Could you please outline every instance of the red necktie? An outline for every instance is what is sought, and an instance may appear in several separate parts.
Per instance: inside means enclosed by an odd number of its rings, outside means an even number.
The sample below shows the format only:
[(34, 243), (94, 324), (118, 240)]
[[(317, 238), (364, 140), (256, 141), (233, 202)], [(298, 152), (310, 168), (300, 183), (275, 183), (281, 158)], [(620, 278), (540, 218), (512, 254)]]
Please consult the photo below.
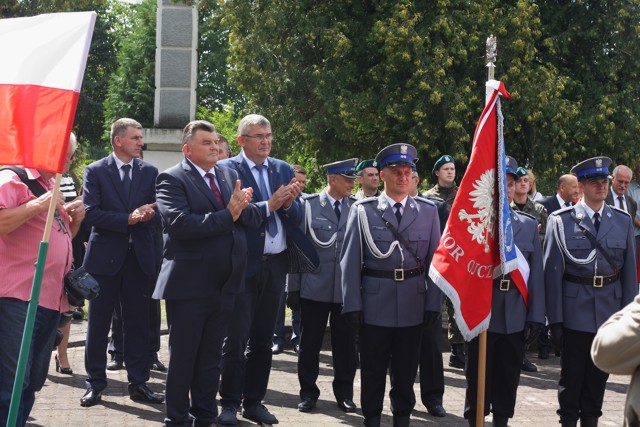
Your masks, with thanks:
[(206, 173), (205, 176), (209, 178), (209, 182), (211, 189), (213, 192), (214, 196), (221, 206), (225, 206), (220, 192), (215, 182), (215, 178), (213, 174), (211, 173)]

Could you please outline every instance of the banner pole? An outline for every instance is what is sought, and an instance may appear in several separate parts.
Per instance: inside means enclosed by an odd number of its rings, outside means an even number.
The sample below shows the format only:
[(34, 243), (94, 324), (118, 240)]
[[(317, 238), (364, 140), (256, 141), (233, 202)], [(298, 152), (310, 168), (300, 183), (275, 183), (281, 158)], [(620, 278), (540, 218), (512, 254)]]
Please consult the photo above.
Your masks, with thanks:
[(17, 415), (20, 405), (26, 368), (30, 352), (34, 326), (36, 317), (42, 281), (48, 250), (50, 234), (56, 207), (56, 201), (58, 197), (60, 184), (62, 175), (58, 173), (55, 180), (55, 186), (53, 190), (43, 237), (39, 247), (31, 293), (28, 306), (16, 372), (7, 422), (7, 427), (15, 427), (17, 419)]

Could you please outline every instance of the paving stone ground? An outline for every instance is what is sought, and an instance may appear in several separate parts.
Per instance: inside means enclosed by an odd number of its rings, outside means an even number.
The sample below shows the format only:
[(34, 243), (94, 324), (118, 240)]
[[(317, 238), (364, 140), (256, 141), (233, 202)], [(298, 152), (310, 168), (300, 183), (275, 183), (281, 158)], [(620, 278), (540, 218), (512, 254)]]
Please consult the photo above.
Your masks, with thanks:
[[(89, 408), (80, 407), (79, 400), (85, 391), (84, 350), (84, 338), (86, 321), (73, 321), (70, 347), (68, 352), (74, 375), (70, 376), (56, 373), (52, 357), (50, 373), (44, 388), (37, 396), (35, 405), (27, 426), (160, 426), (163, 420), (165, 406), (139, 403), (130, 401), (127, 390), (126, 371), (108, 372), (109, 385), (104, 394), (102, 404)], [(354, 414), (346, 414), (337, 409), (331, 390), (332, 372), (330, 351), (325, 347), (320, 356), (321, 368), (318, 383), (321, 393), (316, 409), (311, 413), (300, 413), (296, 408), (298, 401), (297, 361), (295, 352), (288, 348), (281, 354), (274, 357), (268, 391), (264, 404), (279, 418), (281, 426), (317, 426), (321, 427), (362, 426), (362, 415), (360, 409)], [(559, 374), (559, 358), (551, 357), (547, 360), (538, 360), (535, 354), (529, 352), (528, 357), (538, 366), (539, 371), (533, 374), (523, 373), (518, 391), (517, 405), (514, 418), (510, 422), (509, 426), (559, 426), (555, 411), (557, 407), (557, 381)], [(447, 367), (449, 352), (443, 352), (445, 366), (445, 386), (444, 406), (449, 414), (444, 418), (433, 418), (419, 400), (419, 382), (414, 386), (418, 402), (411, 419), (411, 426), (467, 426), (462, 416), (464, 402), (465, 380), (462, 370)], [(600, 426), (621, 426), (628, 376), (611, 376), (608, 383)], [(152, 371), (149, 385), (153, 391), (163, 391), (166, 374)], [(392, 426), (392, 419), (387, 396), (384, 407), (383, 426)], [(354, 382), (354, 401), (359, 404), (361, 383), (359, 371)], [(161, 361), (167, 361), (167, 334), (162, 337)], [(244, 427), (255, 425), (239, 416), (239, 426)], [(488, 426), (491, 417), (486, 418)]]

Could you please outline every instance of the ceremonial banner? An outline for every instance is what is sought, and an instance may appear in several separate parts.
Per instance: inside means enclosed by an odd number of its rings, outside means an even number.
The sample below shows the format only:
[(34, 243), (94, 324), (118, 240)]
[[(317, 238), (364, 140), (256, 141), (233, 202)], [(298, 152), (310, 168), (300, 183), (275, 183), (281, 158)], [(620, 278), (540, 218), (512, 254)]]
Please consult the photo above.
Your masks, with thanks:
[(40, 15), (33, 17), (6, 19), (0, 20), (0, 56), (4, 64), (0, 67), (0, 164), (13, 165), (17, 164), (59, 173), (63, 171), (69, 137), (72, 127), (96, 17), (96, 12), (76, 12)]
[(483, 111), (475, 131), (470, 161), (453, 204), (448, 221), (430, 267), (429, 276), (453, 302), (456, 322), (465, 340), (469, 341), (489, 327), (493, 278), (518, 268), (516, 249), (513, 240), (506, 189), (504, 142), (502, 136), (502, 116), (500, 110), (499, 94), (511, 98), (501, 82), (491, 80), (486, 83), (493, 91)]

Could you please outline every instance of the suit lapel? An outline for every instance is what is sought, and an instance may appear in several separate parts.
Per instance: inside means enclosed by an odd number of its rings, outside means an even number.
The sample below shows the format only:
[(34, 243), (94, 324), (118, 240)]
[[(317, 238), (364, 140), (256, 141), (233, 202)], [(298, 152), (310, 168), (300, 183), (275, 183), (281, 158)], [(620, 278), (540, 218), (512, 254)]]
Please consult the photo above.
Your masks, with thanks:
[(222, 209), (222, 208), (215, 199), (215, 198), (211, 189), (206, 183), (202, 177), (196, 169), (185, 159), (182, 164), (182, 166), (186, 173), (189, 180), (193, 183), (195, 187), (199, 189), (203, 195), (207, 198), (214, 207), (218, 210)]
[(215, 166), (215, 171), (216, 177), (218, 181), (219, 187), (224, 202), (228, 203), (235, 188), (235, 182), (231, 182), (231, 179), (227, 172), (222, 168), (218, 166)]
[(125, 198), (124, 188), (120, 176), (118, 168), (112, 154), (107, 157), (107, 170), (114, 187), (118, 193), (120, 200), (122, 200), (126, 210), (128, 208), (128, 202)]
[(142, 171), (143, 163), (138, 159), (133, 159), (132, 168), (132, 179), (130, 192), (129, 201), (137, 194), (141, 194), (140, 191), (140, 186), (142, 179)]
[(392, 206), (388, 202), (386, 198), (381, 194), (378, 198), (378, 209), (382, 214), (383, 219), (388, 222), (395, 225), (397, 229), (398, 224)]
[(253, 174), (248, 165), (240, 153), (234, 160), (237, 164), (237, 168), (240, 179), (253, 189), (253, 197), (252, 201), (254, 202), (263, 200), (257, 183), (254, 178)]

